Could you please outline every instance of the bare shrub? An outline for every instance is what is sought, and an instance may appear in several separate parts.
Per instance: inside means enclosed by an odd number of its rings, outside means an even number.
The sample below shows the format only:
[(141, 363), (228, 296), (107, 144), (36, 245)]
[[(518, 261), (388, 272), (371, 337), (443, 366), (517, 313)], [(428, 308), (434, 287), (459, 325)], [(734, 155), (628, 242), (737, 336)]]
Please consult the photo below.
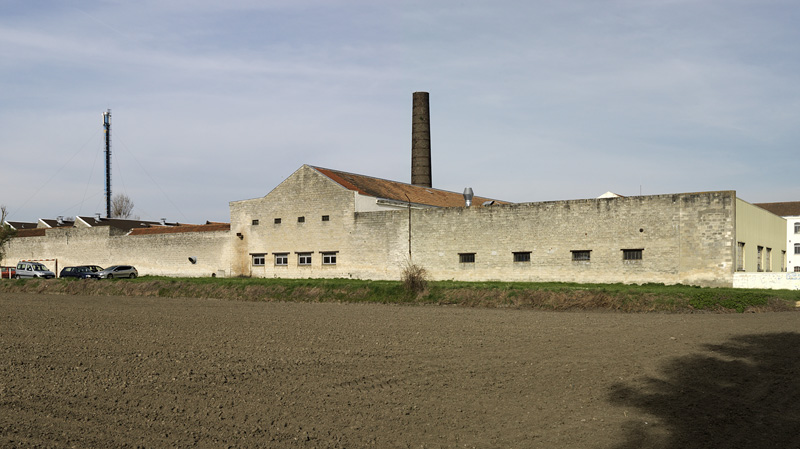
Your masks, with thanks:
[(408, 262), (402, 272), (402, 282), (405, 290), (418, 294), (424, 292), (427, 288), (428, 283), (427, 272), (424, 268), (418, 265)]

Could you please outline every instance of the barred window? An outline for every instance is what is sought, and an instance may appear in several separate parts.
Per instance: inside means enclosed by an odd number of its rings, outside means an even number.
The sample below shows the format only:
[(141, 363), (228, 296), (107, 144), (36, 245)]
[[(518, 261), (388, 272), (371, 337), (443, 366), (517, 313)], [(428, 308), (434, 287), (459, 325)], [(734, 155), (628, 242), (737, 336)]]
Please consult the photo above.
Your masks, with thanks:
[(635, 261), (642, 260), (643, 253), (643, 249), (623, 249), (622, 252), (624, 261)]
[(572, 255), (572, 261), (590, 261), (590, 256), (591, 250), (573, 250), (571, 251)]
[(281, 222), (281, 218), (275, 218), (274, 220), (274, 224), (280, 224)]
[(459, 253), (459, 259), (460, 263), (475, 263), (475, 253)]
[(323, 252), (322, 255), (323, 261), (323, 265), (335, 265), (337, 262), (337, 253), (335, 252)]
[(259, 220), (257, 219), (253, 219), (251, 223), (253, 225), (259, 225)]
[(322, 221), (326, 222), (330, 220), (330, 219), (329, 215), (322, 215), (321, 220)]
[(265, 254), (252, 254), (252, 265), (255, 266), (264, 266), (265, 264)]
[(278, 266), (284, 266), (288, 265), (288, 253), (277, 253), (274, 255), (275, 259), (275, 265)]
[(513, 261), (516, 262), (530, 262), (531, 258), (531, 252), (514, 252), (513, 255)]
[(305, 222), (305, 218), (304, 216), (300, 216), (297, 218), (297, 222), (299, 223), (303, 223)]

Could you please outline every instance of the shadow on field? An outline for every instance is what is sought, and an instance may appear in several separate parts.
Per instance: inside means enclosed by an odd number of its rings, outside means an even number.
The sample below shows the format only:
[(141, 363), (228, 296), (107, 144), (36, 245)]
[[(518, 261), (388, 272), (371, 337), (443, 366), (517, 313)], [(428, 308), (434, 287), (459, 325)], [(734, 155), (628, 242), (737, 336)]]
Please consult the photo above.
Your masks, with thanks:
[(636, 386), (619, 384), (613, 387), (610, 400), (616, 405), (634, 407), (644, 414), (653, 417), (649, 426), (644, 420), (630, 421), (625, 428), (625, 442), (619, 445), (618, 449), (649, 448), (680, 449), (695, 448), (800, 448), (800, 333), (774, 333), (736, 337), (723, 344), (706, 346), (710, 353), (697, 354), (678, 358), (668, 363), (659, 378), (647, 378), (636, 382)]

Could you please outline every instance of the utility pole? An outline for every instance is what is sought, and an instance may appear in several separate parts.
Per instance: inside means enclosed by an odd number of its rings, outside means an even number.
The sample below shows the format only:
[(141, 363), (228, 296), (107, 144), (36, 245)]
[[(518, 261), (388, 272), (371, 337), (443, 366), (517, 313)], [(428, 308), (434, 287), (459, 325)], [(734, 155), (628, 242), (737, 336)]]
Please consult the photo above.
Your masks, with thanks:
[(103, 122), (105, 130), (105, 146), (106, 168), (106, 183), (105, 187), (106, 205), (106, 217), (111, 219), (111, 201), (112, 203), (111, 183), (111, 110), (109, 109), (103, 113)]

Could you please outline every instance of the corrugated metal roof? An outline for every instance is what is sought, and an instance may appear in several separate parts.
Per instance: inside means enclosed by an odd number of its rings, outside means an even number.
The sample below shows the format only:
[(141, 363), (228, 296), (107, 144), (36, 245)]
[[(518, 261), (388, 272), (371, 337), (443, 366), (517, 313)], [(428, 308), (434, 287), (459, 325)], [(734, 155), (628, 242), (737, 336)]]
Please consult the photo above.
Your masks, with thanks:
[[(440, 207), (465, 207), (465, 201), (462, 193), (453, 192), (431, 188), (416, 186), (409, 184), (318, 167), (311, 167), (346, 188), (364, 195), (378, 198), (426, 205)], [(498, 204), (508, 204), (508, 202), (478, 196), (474, 196), (471, 207), (480, 207), (484, 202), (493, 201)]]

